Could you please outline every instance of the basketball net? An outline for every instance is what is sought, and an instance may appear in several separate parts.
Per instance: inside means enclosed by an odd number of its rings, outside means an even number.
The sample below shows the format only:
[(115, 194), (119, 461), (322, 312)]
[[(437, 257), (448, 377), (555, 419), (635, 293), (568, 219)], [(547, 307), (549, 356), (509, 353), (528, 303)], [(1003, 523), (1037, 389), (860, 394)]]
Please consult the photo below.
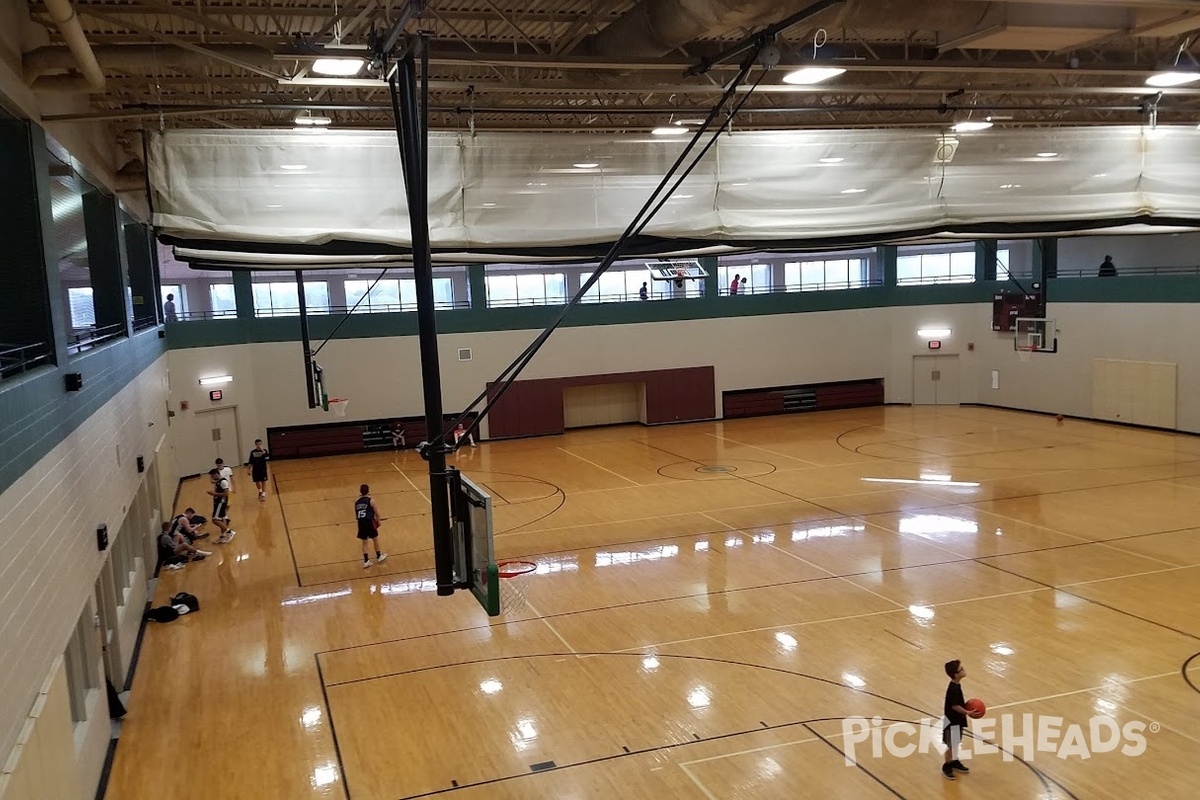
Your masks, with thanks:
[(339, 417), (345, 417), (348, 403), (348, 398), (333, 398), (329, 400), (330, 410), (334, 411), (335, 415)]

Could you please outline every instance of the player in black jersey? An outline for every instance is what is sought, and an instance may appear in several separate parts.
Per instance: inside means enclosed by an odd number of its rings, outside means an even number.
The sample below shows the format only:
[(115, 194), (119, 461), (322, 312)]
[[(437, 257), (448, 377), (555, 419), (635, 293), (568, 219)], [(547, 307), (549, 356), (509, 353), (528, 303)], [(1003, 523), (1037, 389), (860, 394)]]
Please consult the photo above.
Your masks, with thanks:
[(381, 563), (387, 558), (387, 554), (380, 551), (377, 539), (379, 526), (383, 519), (380, 515), (374, 499), (370, 497), (368, 484), (362, 484), (360, 488), (360, 496), (355, 502), (355, 516), (357, 527), (357, 538), (361, 540), (363, 553), (363, 567), (368, 569), (372, 564), (369, 554), (368, 542), (373, 543), (376, 557), (375, 563)]
[(215, 543), (222, 544), (228, 543), (236, 535), (236, 531), (231, 529), (228, 515), (230, 487), (230, 481), (223, 477), (219, 469), (214, 468), (209, 471), (209, 475), (214, 485), (212, 490), (207, 492), (213, 499), (212, 521), (220, 529), (221, 534)]
[(270, 457), (269, 453), (263, 446), (262, 439), (255, 439), (254, 448), (250, 453), (248, 459), (247, 471), (258, 489), (260, 501), (266, 498), (265, 488), (268, 477), (267, 463)]

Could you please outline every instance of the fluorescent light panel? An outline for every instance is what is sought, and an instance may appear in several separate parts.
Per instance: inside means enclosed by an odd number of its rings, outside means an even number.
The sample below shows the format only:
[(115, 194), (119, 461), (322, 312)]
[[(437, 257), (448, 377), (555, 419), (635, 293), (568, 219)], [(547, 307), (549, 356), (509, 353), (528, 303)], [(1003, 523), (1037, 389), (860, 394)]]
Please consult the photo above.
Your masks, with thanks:
[(320, 58), (313, 61), (312, 72), (319, 75), (339, 77), (352, 77), (358, 75), (366, 64), (362, 58), (340, 58)]
[(845, 73), (846, 69), (835, 67), (816, 67), (810, 66), (795, 70), (785, 75), (782, 80), (785, 84), (794, 85), (811, 85), (831, 79)]
[(218, 385), (226, 384), (233, 381), (233, 376), (229, 375), (221, 375), (202, 378), (198, 379), (201, 386)]
[(917, 331), (918, 335), (922, 337), (931, 338), (946, 337), (951, 335), (952, 331), (950, 328), (922, 328)]

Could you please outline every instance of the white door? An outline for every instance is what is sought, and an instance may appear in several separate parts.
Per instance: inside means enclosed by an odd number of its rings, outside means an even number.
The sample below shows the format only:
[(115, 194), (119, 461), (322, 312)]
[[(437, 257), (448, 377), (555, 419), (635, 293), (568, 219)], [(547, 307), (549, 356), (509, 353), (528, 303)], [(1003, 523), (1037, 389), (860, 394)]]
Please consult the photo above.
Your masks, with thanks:
[(913, 369), (913, 405), (959, 405), (959, 360), (957, 355), (949, 355), (925, 356), (914, 356)]
[(222, 458), (228, 466), (235, 466), (241, 462), (237, 407), (231, 406), (196, 413), (197, 420), (200, 424), (200, 440), (197, 444), (197, 452), (189, 455), (193, 468), (186, 474), (205, 473), (211, 469), (216, 458)]
[(937, 381), (940, 376), (937, 370), (937, 356), (914, 356), (913, 363), (913, 405), (933, 405), (937, 403)]

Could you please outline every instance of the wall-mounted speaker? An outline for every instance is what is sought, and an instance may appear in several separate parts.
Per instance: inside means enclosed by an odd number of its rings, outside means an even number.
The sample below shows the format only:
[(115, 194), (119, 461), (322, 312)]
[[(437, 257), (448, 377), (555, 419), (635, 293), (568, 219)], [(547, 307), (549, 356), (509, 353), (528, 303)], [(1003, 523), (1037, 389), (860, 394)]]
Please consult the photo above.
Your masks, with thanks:
[(66, 391), (70, 392), (79, 391), (83, 388), (83, 378), (81, 373), (66, 373), (64, 377), (65, 387)]
[(137, 471), (139, 473), (145, 473), (145, 464), (144, 457), (139, 455), (136, 459)]
[(106, 524), (100, 524), (96, 530), (97, 544), (99, 551), (104, 551), (107, 549), (109, 542), (108, 529)]

